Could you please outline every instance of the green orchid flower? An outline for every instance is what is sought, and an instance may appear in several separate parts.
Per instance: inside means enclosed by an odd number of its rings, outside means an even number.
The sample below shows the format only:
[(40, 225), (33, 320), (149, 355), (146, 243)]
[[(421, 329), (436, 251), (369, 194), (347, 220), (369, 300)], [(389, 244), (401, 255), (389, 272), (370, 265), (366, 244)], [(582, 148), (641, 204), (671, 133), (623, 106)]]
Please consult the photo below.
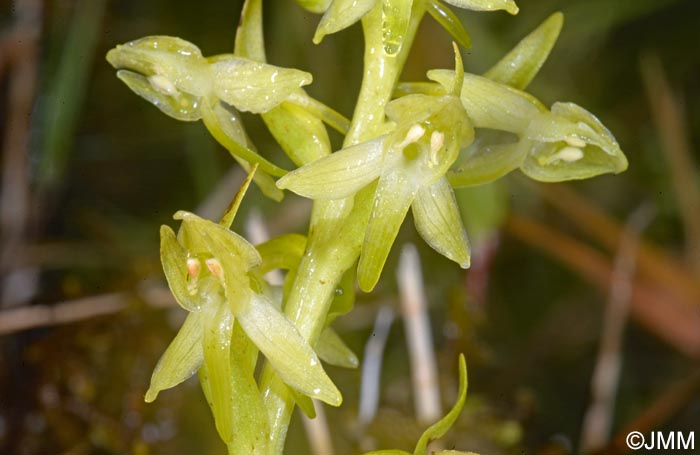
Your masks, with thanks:
[[(176, 385), (198, 369), (207, 352), (201, 342), (208, 327), (220, 327), (223, 321), (238, 322), (245, 333), (267, 358), (287, 385), (305, 394), (336, 406), (341, 403), (341, 396), (322, 368), (316, 354), (296, 330), (293, 325), (251, 279), (250, 272), (262, 262), (257, 250), (244, 239), (225, 227), (180, 210), (173, 218), (183, 221), (177, 237), (169, 226), (161, 227), (161, 258), (170, 289), (180, 305), (190, 312), (176, 344), (182, 344), (180, 337), (189, 340), (187, 359), (175, 364), (167, 359), (171, 357), (170, 349), (165, 353), (154, 373), (151, 386), (147, 394), (147, 401), (152, 401), (160, 391)], [(210, 371), (216, 365), (208, 365)]]
[[(423, 5), (422, 2), (410, 0), (333, 0), (326, 9), (317, 8), (315, 12), (325, 11), (314, 36), (313, 40), (316, 44), (320, 43), (325, 36), (343, 30), (361, 19), (373, 8), (379, 4), (382, 9), (382, 24), (384, 49), (387, 55), (396, 55), (401, 49), (409, 24), (414, 3)], [(470, 47), (471, 39), (458, 18), (451, 10), (438, 0), (429, 0), (424, 2), (428, 13), (453, 36), (456, 42), (466, 48)], [(450, 4), (457, 7), (478, 11), (487, 11), (504, 10), (512, 14), (517, 14), (518, 8), (513, 0), (445, 0)], [(320, 6), (329, 2), (317, 2)]]
[[(562, 13), (554, 13), (482, 76), (465, 73), (461, 96), (462, 102), (477, 131), (477, 138), (463, 153), (455, 168), (448, 172), (449, 183), (454, 187), (464, 187), (484, 184), (495, 180), (518, 168), (528, 176), (536, 180), (550, 182), (588, 178), (606, 173), (618, 173), (627, 169), (627, 160), (611, 132), (591, 113), (572, 103), (554, 103), (549, 110), (539, 100), (522, 90), (527, 86), (545, 61), (557, 38), (563, 22)], [(420, 92), (439, 95), (448, 91), (454, 74), (449, 70), (433, 70), (428, 73), (428, 78), (439, 83), (401, 83), (396, 91), (400, 94)], [(515, 139), (490, 141), (485, 140), (481, 133), (499, 131)]]
[(201, 119), (212, 134), (248, 172), (255, 162), (261, 168), (254, 179), (266, 195), (278, 200), (283, 196), (275, 187), (270, 175), (279, 177), (287, 172), (259, 155), (243, 129), (239, 111), (265, 113), (282, 103), (300, 87), (311, 83), (313, 77), (308, 73), (294, 69), (282, 68), (230, 54), (226, 54), (205, 58), (195, 45), (179, 38), (167, 36), (150, 36), (120, 45), (108, 52), (107, 61), (118, 70), (117, 76), (133, 91), (173, 118), (184, 121), (196, 121)]
[[(358, 267), (358, 279), (362, 290), (369, 291), (375, 286), (396, 236), (409, 208), (413, 210), (414, 220), (418, 231), (431, 247), (466, 269), (469, 265), (469, 245), (452, 189), (445, 175), (458, 156), (460, 149), (466, 147), (473, 139), (473, 127), (457, 95), (461, 92), (463, 71), (456, 71), (453, 76), (451, 94), (439, 96), (417, 94), (403, 97), (388, 103), (385, 113), (394, 126), (388, 133), (370, 141), (346, 148), (291, 172), (277, 182), (278, 187), (312, 199), (337, 199), (349, 197), (376, 180), (377, 184)], [(457, 69), (462, 69), (461, 60), (455, 44)]]
[[(464, 161), (449, 177), (451, 184), (456, 187), (488, 183), (518, 168), (529, 177), (539, 181), (550, 182), (589, 178), (606, 173), (619, 173), (627, 169), (627, 160), (611, 132), (591, 113), (572, 103), (555, 102), (549, 110), (532, 95), (481, 76), (466, 74), (461, 97), (464, 106), (475, 127), (496, 130), (514, 134), (517, 140), (512, 142), (476, 147), (469, 153)], [(435, 70), (428, 73), (429, 78), (438, 82), (446, 89), (453, 75), (450, 70)]]

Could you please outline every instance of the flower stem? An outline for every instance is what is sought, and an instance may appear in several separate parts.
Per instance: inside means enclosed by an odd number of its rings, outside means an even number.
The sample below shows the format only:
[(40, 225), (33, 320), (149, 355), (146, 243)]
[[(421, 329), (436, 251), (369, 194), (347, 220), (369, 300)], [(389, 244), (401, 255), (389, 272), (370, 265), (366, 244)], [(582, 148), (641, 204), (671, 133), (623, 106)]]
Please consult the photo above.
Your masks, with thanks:
[[(302, 335), (313, 346), (324, 327), (328, 311), (337, 287), (344, 273), (353, 266), (359, 255), (371, 209), (371, 202), (375, 185), (370, 185), (353, 198), (325, 201), (315, 201), (311, 220), (306, 252), (300, 264), (294, 284), (283, 309)], [(362, 20), (365, 37), (364, 76), (350, 130), (344, 141), (345, 147), (377, 137), (383, 133), (385, 122), (384, 107), (390, 99), (425, 9), (424, 0), (415, 1), (410, 24), (401, 52), (395, 56), (388, 56), (384, 53), (382, 41), (382, 6), (380, 1)], [(270, 365), (266, 363), (261, 379), (261, 389), (264, 403), (269, 413), (271, 428), (270, 438), (274, 453), (282, 453), (289, 423), (294, 406), (294, 399), (289, 390), (274, 372)]]

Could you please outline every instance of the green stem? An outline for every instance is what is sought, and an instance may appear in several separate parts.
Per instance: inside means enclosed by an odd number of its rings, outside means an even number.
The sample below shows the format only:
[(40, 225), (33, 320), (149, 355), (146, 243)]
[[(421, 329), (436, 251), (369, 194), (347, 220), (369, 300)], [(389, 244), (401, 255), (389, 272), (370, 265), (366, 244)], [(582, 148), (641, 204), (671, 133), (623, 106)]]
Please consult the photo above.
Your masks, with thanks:
[[(284, 308), (286, 314), (294, 323), (301, 334), (313, 347), (324, 327), (329, 308), (337, 287), (343, 275), (355, 262), (359, 256), (364, 237), (365, 227), (369, 218), (375, 185), (370, 185), (353, 198), (328, 201), (315, 201), (311, 220), (306, 252), (300, 264), (294, 284)], [(384, 107), (390, 99), (425, 9), (424, 1), (418, 0), (415, 4), (410, 26), (401, 51), (398, 56), (390, 57), (383, 52), (382, 37), (382, 7), (381, 2), (362, 20), (365, 36), (365, 67), (363, 80), (351, 127), (343, 145), (348, 146), (371, 139), (382, 134), (385, 127)], [(271, 445), (274, 453), (282, 453), (289, 423), (294, 406), (294, 397), (266, 362), (260, 382), (263, 399), (271, 420)]]

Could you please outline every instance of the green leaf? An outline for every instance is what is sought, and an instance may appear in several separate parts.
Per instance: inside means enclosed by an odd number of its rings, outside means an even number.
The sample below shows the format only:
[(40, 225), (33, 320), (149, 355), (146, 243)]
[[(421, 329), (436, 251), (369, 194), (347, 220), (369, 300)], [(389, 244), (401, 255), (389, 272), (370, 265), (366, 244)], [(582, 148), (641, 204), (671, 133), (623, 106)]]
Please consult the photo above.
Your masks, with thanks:
[(150, 403), (156, 399), (159, 392), (173, 387), (181, 383), (193, 375), (202, 364), (204, 357), (202, 342), (202, 330), (203, 312), (189, 314), (179, 331), (159, 360), (152, 374), (150, 386), (145, 397), (145, 401)]
[(453, 191), (446, 178), (442, 178), (431, 186), (420, 188), (412, 205), (412, 209), (415, 225), (420, 235), (431, 247), (444, 256), (456, 262), (464, 269), (469, 268), (470, 262), (470, 247)]
[(346, 148), (313, 162), (287, 174), (277, 181), (277, 186), (282, 189), (288, 189), (302, 196), (313, 199), (338, 199), (348, 197), (361, 189), (379, 176), (381, 169), (383, 143), (384, 137), (382, 137), (350, 147)]
[(163, 225), (160, 230), (161, 241), (160, 242), (160, 254), (162, 266), (171, 292), (180, 306), (189, 311), (195, 312), (200, 310), (200, 303), (196, 296), (190, 292), (188, 285), (188, 278), (187, 263), (188, 255), (186, 250), (180, 245), (174, 232), (170, 227)]
[(474, 186), (489, 183), (502, 177), (520, 166), (529, 150), (530, 141), (498, 145), (484, 146), (475, 145), (471, 147), (464, 162), (454, 169), (449, 171), (447, 175), (450, 184), (455, 188)]
[(315, 348), (316, 352), (320, 359), (329, 364), (340, 367), (353, 369), (358, 367), (359, 361), (355, 354), (331, 328), (327, 328), (322, 331)]
[(448, 3), (457, 7), (478, 11), (489, 11), (504, 10), (513, 16), (519, 12), (519, 8), (513, 0), (444, 0)]
[(538, 72), (548, 57), (559, 35), (563, 22), (563, 13), (557, 12), (548, 17), (540, 26), (523, 39), (507, 54), (503, 58), (484, 74), (484, 76), (497, 82), (522, 90), (526, 88)]
[(339, 406), (342, 401), (341, 394), (323, 369), (317, 356), (306, 341), (299, 333), (289, 319), (264, 297), (255, 293), (251, 302), (237, 317), (246, 333), (265, 356), (282, 380), (288, 385), (308, 396), (319, 399), (333, 406)]
[(459, 45), (465, 48), (471, 48), (471, 39), (468, 33), (459, 19), (452, 10), (437, 0), (429, 0), (426, 5), (428, 13), (454, 38)]
[(377, 0), (333, 0), (328, 9), (323, 16), (317, 28), (313, 38), (314, 44), (319, 44), (326, 35), (335, 33), (348, 27), (361, 19), (377, 2)]
[(400, 52), (410, 23), (413, 0), (382, 0), (382, 39), (384, 51), (388, 56), (395, 56)]
[(211, 73), (212, 71), (214, 92), (222, 100), (242, 111), (257, 113), (266, 112), (278, 105), (297, 89), (312, 82), (311, 74), (299, 70), (279, 67), (241, 57), (226, 54), (209, 58)]
[[(487, 128), (513, 132), (519, 135), (526, 130), (532, 118), (542, 112), (548, 111), (538, 100), (531, 95), (503, 84), (498, 83), (484, 77), (466, 73), (461, 95), (461, 101), (470, 119), (476, 128)], [(454, 77), (453, 72), (448, 70), (433, 70), (428, 72), (428, 78), (440, 83), (447, 91), (451, 88)]]
[(466, 362), (463, 353), (459, 358), (459, 378), (460, 384), (457, 402), (451, 410), (439, 421), (434, 424), (425, 431), (419, 440), (414, 451), (414, 455), (427, 455), (427, 447), (430, 442), (443, 436), (452, 426), (460, 414), (466, 400), (468, 385)]
[(201, 108), (204, 123), (207, 128), (215, 139), (231, 153), (234, 157), (238, 157), (250, 163), (256, 163), (260, 166), (260, 170), (276, 176), (283, 176), (287, 171), (277, 166), (266, 159), (253, 150), (241, 123), (240, 115), (235, 108), (226, 105), (216, 100), (210, 100), (210, 102), (204, 103)]
[(174, 85), (168, 83), (167, 79), (162, 79), (162, 76), (155, 75), (148, 77), (142, 75), (128, 70), (118, 70), (117, 77), (125, 83), (132, 91), (146, 100), (155, 106), (167, 115), (181, 121), (196, 121), (200, 119), (201, 115), (199, 107), (201, 102), (201, 98), (178, 90)]

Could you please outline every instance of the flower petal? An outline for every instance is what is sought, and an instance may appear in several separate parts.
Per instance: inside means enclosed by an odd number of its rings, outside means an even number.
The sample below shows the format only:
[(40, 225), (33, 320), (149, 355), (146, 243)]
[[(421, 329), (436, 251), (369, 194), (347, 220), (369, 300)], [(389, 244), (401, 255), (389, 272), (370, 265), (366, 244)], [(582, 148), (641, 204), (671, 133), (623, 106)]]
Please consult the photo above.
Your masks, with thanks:
[(412, 210), (415, 224), (419, 233), (428, 244), (439, 253), (456, 262), (464, 269), (468, 268), (470, 264), (470, 247), (453, 191), (445, 177), (428, 187), (424, 187), (419, 190), (412, 205)]
[(218, 97), (242, 111), (257, 113), (266, 112), (281, 103), (294, 91), (300, 87), (312, 83), (312, 77), (309, 73), (293, 69), (279, 67), (231, 55), (221, 55), (209, 59), (211, 69), (214, 82), (214, 91)]
[(522, 142), (488, 146), (474, 146), (474, 150), (469, 154), (464, 162), (456, 168), (448, 172), (447, 177), (450, 183), (454, 188), (458, 188), (486, 184), (498, 179), (519, 167), (525, 158), (531, 144), (528, 140), (526, 145)]
[(261, 170), (276, 176), (283, 176), (287, 171), (275, 165), (260, 155), (251, 148), (252, 144), (249, 140), (242, 126), (239, 113), (234, 108), (217, 100), (209, 102), (203, 104), (201, 110), (205, 125), (215, 139), (233, 155), (238, 157), (250, 163), (257, 163)]
[(326, 35), (335, 33), (348, 27), (361, 19), (377, 2), (377, 0), (333, 0), (330, 6), (323, 16), (317, 28), (313, 38), (314, 44), (319, 44)]
[(521, 166), (521, 171), (534, 180), (546, 182), (557, 182), (584, 179), (607, 173), (619, 173), (625, 170), (628, 164), (624, 154), (620, 153), (611, 155), (596, 145), (588, 145), (581, 148), (568, 146), (564, 143), (533, 142), (531, 150)]
[(508, 85), (521, 90), (525, 89), (540, 69), (549, 55), (559, 35), (563, 22), (563, 13), (557, 12), (550, 16), (532, 32), (524, 38), (507, 54), (483, 75), (488, 78), (497, 82)]
[[(234, 324), (231, 340), (230, 355), (230, 376), (232, 416), (232, 426), (234, 430), (233, 439), (227, 443), (229, 453), (242, 453), (260, 455), (267, 455), (269, 451), (269, 426), (267, 414), (256, 382), (254, 377), (255, 361), (258, 351), (245, 334), (239, 324)], [(212, 410), (214, 405), (212, 391), (211, 376), (205, 364), (199, 371), (199, 376), (202, 389)]]
[(177, 220), (182, 220), (183, 224), (179, 234), (182, 244), (193, 253), (207, 252), (220, 259), (224, 267), (230, 262), (235, 268), (239, 268), (245, 271), (260, 264), (261, 258), (254, 246), (242, 237), (225, 227), (186, 211), (179, 211), (172, 217)]
[(461, 21), (452, 10), (437, 0), (429, 0), (426, 5), (428, 13), (453, 37), (458, 44), (465, 48), (471, 48), (471, 39), (468, 33), (464, 27)]
[(160, 242), (160, 255), (163, 268), (170, 290), (180, 306), (191, 312), (195, 312), (200, 310), (200, 303), (195, 296), (189, 292), (187, 278), (188, 274), (187, 269), (187, 262), (188, 256), (186, 250), (180, 245), (174, 232), (170, 227), (163, 225), (160, 230), (161, 241)]
[(398, 169), (387, 169), (381, 176), (375, 194), (372, 212), (367, 227), (363, 246), (358, 266), (358, 279), (361, 290), (369, 293), (375, 286), (379, 278), (391, 248), (410, 206), (414, 199), (417, 191), (418, 185), (409, 174)]
[(152, 374), (150, 386), (145, 397), (145, 401), (150, 403), (156, 399), (159, 392), (173, 387), (181, 383), (193, 375), (202, 364), (204, 357), (202, 342), (202, 328), (203, 312), (190, 313), (177, 334), (159, 360)]
[(263, 62), (266, 61), (263, 31), (263, 23), (262, 0), (246, 0), (243, 5), (234, 43), (234, 54), (243, 57)]
[(179, 90), (197, 96), (203, 96), (211, 91), (211, 77), (206, 62), (197, 46), (189, 42), (176, 37), (166, 36), (148, 36), (116, 47), (109, 51), (106, 58), (113, 67), (138, 73), (146, 77), (159, 76)]
[(519, 8), (513, 0), (444, 0), (448, 3), (456, 7), (479, 11), (489, 11), (504, 10), (513, 16), (519, 12)]
[(160, 79), (156, 76), (147, 77), (137, 73), (127, 70), (118, 70), (117, 77), (125, 83), (132, 91), (146, 100), (155, 106), (167, 115), (181, 121), (196, 121), (201, 118), (200, 107), (201, 98), (178, 90), (176, 87), (161, 83), (157, 83)]
[(359, 361), (357, 357), (336, 333), (330, 328), (326, 328), (321, 334), (316, 344), (316, 351), (319, 357), (325, 362), (335, 366), (354, 369), (358, 367)]
[(231, 339), (233, 330), (234, 318), (227, 304), (210, 305), (204, 312), (203, 329), (203, 338), (202, 338), (207, 385), (210, 392), (211, 406), (214, 416), (217, 430), (222, 440), (228, 444), (234, 439), (234, 417), (232, 404), (234, 403), (230, 353)]
[(263, 296), (254, 293), (252, 300), (245, 310), (238, 314), (237, 319), (248, 336), (256, 345), (265, 356), (282, 380), (288, 385), (313, 398), (317, 398), (334, 406), (339, 406), (342, 401), (341, 394), (323, 369), (317, 356), (308, 344), (285, 315), (278, 310)]
[(287, 174), (277, 181), (277, 187), (284, 189), (288, 189), (302, 196), (313, 199), (338, 199), (347, 197), (355, 193), (378, 177), (381, 171), (382, 152), (384, 136), (376, 139), (346, 148), (313, 162)]
[[(527, 128), (532, 118), (542, 112), (548, 111), (538, 100), (531, 95), (506, 85), (495, 82), (483, 77), (467, 73), (465, 73), (461, 96), (462, 103), (469, 117), (476, 128), (489, 128), (522, 134)], [(451, 89), (454, 73), (449, 70), (433, 70), (428, 72), (428, 78), (440, 83), (447, 90)]]

